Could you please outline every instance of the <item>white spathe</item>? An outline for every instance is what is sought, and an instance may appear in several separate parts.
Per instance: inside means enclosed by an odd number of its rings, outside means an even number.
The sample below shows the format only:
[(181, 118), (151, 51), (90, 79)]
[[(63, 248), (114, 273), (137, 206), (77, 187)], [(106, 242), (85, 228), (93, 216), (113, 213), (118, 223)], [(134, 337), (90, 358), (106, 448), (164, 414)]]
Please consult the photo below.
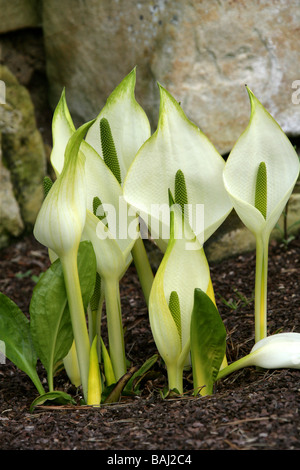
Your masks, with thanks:
[[(149, 299), (149, 316), (152, 333), (159, 352), (167, 366), (171, 367), (179, 362), (182, 366), (187, 363), (187, 356), (189, 351), (190, 337), (190, 324), (194, 298), (194, 288), (200, 288), (205, 292), (209, 289), (210, 277), (209, 267), (202, 247), (186, 223), (185, 225), (186, 237), (181, 236), (182, 213), (176, 206), (171, 211), (171, 225), (170, 240), (162, 261), (155, 276)], [(181, 338), (169, 307), (169, 300), (172, 291), (176, 291), (179, 298), (180, 308)]]
[(138, 150), (141, 146), (151, 135), (151, 131), (149, 121), (146, 114), (142, 108), (137, 102), (134, 95), (136, 80), (136, 69), (134, 68), (122, 81), (109, 96), (104, 107), (99, 114), (94, 124), (87, 133), (86, 140), (96, 151), (102, 158), (102, 149), (100, 135), (100, 122), (102, 118), (106, 118), (109, 123), (114, 141), (121, 171), (121, 180), (124, 181), (127, 172)]
[(288, 332), (286, 333), (281, 333), (266, 337), (256, 343), (252, 349), (248, 359), (253, 365), (268, 369), (289, 368), (293, 368), (300, 369), (300, 333)]
[(85, 165), (84, 158), (79, 151), (79, 147), (87, 129), (91, 124), (91, 122), (85, 124), (74, 133), (70, 139), (65, 150), (65, 160), (63, 169), (51, 188), (43, 203), (35, 223), (34, 230), (34, 236), (39, 242), (55, 252), (58, 257), (64, 256), (73, 250), (78, 248), (85, 223), (86, 215), (86, 190)]
[[(279, 218), (291, 194), (299, 174), (299, 159), (296, 152), (289, 140), (276, 122), (250, 90), (247, 87), (251, 105), (251, 114), (249, 124), (234, 146), (227, 160), (224, 171), (224, 184), (234, 207), (238, 215), (249, 230), (256, 235), (265, 233), (267, 237)], [(261, 213), (255, 206), (255, 190), (258, 167), (261, 162), (265, 162), (267, 173), (267, 215), (265, 219)]]
[[(203, 243), (203, 229), (199, 232), (196, 221), (196, 205), (204, 204), (204, 240), (208, 239), (221, 224), (232, 209), (232, 205), (224, 186), (222, 176), (225, 163), (223, 159), (208, 139), (195, 124), (188, 120), (180, 106), (167, 90), (159, 84), (160, 96), (160, 110), (157, 130), (141, 147), (128, 171), (123, 187), (125, 200), (136, 209), (150, 226), (158, 220), (162, 224), (161, 233), (156, 235), (163, 237), (163, 233), (168, 233), (169, 223), (169, 218), (164, 218), (153, 211), (153, 205), (158, 206), (168, 205), (168, 188), (174, 193), (175, 175), (178, 170), (182, 171), (184, 175), (187, 189), (188, 203), (192, 206), (190, 223), (199, 240)], [(165, 236), (165, 247), (168, 242)]]

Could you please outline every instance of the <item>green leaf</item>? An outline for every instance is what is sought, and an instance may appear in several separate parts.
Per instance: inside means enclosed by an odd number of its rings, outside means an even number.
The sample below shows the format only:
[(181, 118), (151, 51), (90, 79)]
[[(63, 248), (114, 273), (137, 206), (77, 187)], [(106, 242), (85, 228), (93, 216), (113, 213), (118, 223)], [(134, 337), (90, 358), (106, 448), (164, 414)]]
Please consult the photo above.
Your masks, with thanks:
[[(62, 267), (60, 259), (57, 259), (42, 276), (34, 289), (30, 305), (30, 331), (35, 349), (48, 374), (49, 386), (52, 382), (53, 372), (55, 364), (66, 356), (73, 342), (73, 334), (71, 320), (69, 311)], [(86, 308), (93, 293), (96, 275), (96, 263), (94, 251), (91, 243), (87, 241), (80, 243), (78, 254), (78, 268), (83, 301), (84, 307)]]
[(225, 354), (226, 348), (226, 331), (223, 322), (215, 305), (208, 295), (200, 289), (195, 289), (194, 294), (194, 305), (191, 320), (191, 355), (194, 385), (195, 393), (199, 393), (202, 395), (210, 395), (213, 391), (213, 385), (215, 381)]
[(51, 404), (58, 405), (64, 405), (69, 404), (76, 405), (76, 401), (68, 394), (62, 391), (52, 391), (54, 392), (49, 392), (42, 395), (36, 398), (32, 403), (30, 407), (30, 412), (34, 412), (33, 411), (36, 406), (45, 404), (49, 402), (51, 402)]
[(44, 392), (43, 388), (36, 372), (37, 355), (33, 345), (30, 330), (29, 320), (27, 318), (13, 301), (0, 292), (0, 340), (5, 343), (5, 356), (11, 361), (21, 370), (27, 374), (31, 379), (40, 393)]
[(106, 404), (118, 402), (120, 399), (123, 390), (127, 383), (130, 379), (136, 370), (136, 367), (133, 367), (120, 378), (117, 383), (107, 388), (109, 389), (109, 393), (105, 398), (103, 402)]
[(100, 337), (101, 348), (102, 360), (103, 360), (104, 372), (106, 384), (109, 388), (109, 386), (116, 383), (116, 381), (111, 361), (109, 354), (105, 345), (103, 341), (102, 337)]
[(94, 292), (95, 285), (96, 281), (96, 273), (97, 267), (96, 258), (93, 247), (92, 243), (89, 241), (82, 241), (79, 246), (78, 255), (78, 270), (83, 301), (84, 308), (86, 309)]
[(30, 305), (30, 330), (33, 342), (38, 355), (48, 374), (52, 374), (55, 363), (62, 359), (68, 352), (72, 344), (73, 338), (72, 328), (69, 311), (67, 305), (67, 299), (62, 268), (59, 259), (54, 262), (42, 276), (34, 289)]
[(128, 393), (132, 393), (136, 392), (137, 388), (138, 385), (143, 378), (151, 368), (157, 361), (160, 355), (156, 354), (155, 354), (145, 361), (143, 365), (135, 372), (127, 383), (124, 389), (124, 392)]

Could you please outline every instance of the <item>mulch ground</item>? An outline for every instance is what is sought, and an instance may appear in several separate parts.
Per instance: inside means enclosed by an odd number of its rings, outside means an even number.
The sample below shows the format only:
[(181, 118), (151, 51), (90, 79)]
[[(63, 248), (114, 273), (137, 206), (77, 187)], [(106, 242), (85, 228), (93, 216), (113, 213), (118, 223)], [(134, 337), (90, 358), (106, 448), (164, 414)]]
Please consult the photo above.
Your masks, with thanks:
[[(31, 414), (29, 408), (37, 393), (29, 378), (9, 361), (4, 364), (0, 365), (0, 450), (142, 450), (154, 451), (173, 450), (190, 451), (203, 450), (300, 450), (300, 370), (258, 370), (250, 367), (234, 373), (216, 384), (214, 394), (208, 397), (194, 398), (187, 394), (182, 397), (163, 399), (160, 392), (166, 384), (165, 371), (158, 362), (142, 388), (140, 396), (122, 398), (120, 402), (96, 409), (82, 406), (39, 406)], [(253, 300), (255, 261), (255, 253), (249, 253), (211, 265), (211, 272), (220, 314), (227, 330), (227, 359), (231, 362), (250, 352), (254, 342), (254, 305)], [(296, 237), (286, 248), (278, 242), (270, 244), (268, 291), (268, 335), (280, 331), (300, 331), (300, 238)], [(23, 312), (27, 313), (33, 287), (37, 276), (49, 266), (47, 251), (29, 236), (0, 251), (0, 291), (16, 302)], [(121, 284), (121, 296), (127, 356), (133, 365), (140, 365), (157, 351), (152, 337), (146, 308), (134, 267), (130, 266)], [(79, 400), (81, 392), (70, 385), (65, 374), (61, 372), (55, 379), (55, 388), (66, 391)], [(39, 363), (39, 375), (46, 384), (45, 372)], [(185, 383), (188, 388), (191, 378), (187, 373)]]

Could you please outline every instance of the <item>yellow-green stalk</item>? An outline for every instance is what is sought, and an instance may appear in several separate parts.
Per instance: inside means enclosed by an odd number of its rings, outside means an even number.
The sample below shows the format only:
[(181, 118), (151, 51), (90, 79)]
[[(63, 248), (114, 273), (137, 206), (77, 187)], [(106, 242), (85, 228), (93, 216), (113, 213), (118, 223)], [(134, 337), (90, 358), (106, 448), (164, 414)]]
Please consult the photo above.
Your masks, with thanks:
[(89, 367), (88, 388), (88, 393), (87, 404), (95, 407), (99, 407), (101, 403), (102, 387), (100, 371), (97, 350), (97, 334), (92, 343), (90, 351)]
[[(258, 341), (266, 337), (267, 333), (267, 287), (268, 265), (268, 241), (257, 234), (256, 239), (256, 264), (255, 287), (255, 340)], [(255, 206), (261, 213), (266, 220), (267, 214), (267, 170), (265, 162), (260, 162), (257, 173), (255, 191)]]
[(104, 373), (105, 377), (106, 385), (109, 386), (115, 383), (116, 383), (116, 381), (112, 365), (111, 360), (106, 347), (103, 341), (102, 336), (100, 339), (101, 346), (102, 358), (104, 369)]

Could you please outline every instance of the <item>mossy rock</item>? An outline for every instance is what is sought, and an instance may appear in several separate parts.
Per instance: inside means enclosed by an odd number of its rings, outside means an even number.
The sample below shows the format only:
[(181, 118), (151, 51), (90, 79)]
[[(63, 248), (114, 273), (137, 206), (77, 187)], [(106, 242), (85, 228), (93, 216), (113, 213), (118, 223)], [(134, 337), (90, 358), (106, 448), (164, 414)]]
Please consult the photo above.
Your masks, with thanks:
[(33, 104), (29, 92), (25, 87), (21, 86), (13, 74), (4, 66), (0, 66), (0, 78), (4, 81), (6, 90), (6, 104), (0, 106), (2, 110), (0, 121), (0, 130), (2, 134), (2, 141), (3, 165), (9, 170), (15, 196), (20, 208), (22, 219), (26, 227), (31, 227), (34, 223), (43, 199), (43, 189), (42, 185), (43, 179), (46, 173), (46, 156), (43, 141), (41, 135), (36, 126), (35, 114)]

